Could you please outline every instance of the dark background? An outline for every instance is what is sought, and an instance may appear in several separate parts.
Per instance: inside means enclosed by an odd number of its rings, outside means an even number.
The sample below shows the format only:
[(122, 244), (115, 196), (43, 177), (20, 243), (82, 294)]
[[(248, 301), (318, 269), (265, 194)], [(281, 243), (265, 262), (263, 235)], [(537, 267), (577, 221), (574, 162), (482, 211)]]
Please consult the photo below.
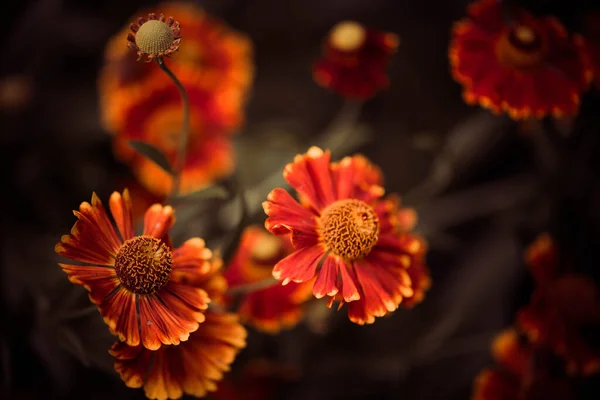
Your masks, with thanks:
[[(240, 141), (247, 144), (273, 126), (283, 127), (308, 147), (341, 107), (342, 100), (313, 84), (309, 66), (319, 56), (321, 40), (334, 23), (349, 18), (400, 35), (402, 42), (390, 68), (391, 88), (365, 104), (359, 121), (370, 129), (371, 141), (359, 149), (384, 169), (387, 191), (407, 194), (407, 203), (419, 209), (419, 230), (430, 242), (429, 262), (434, 283), (424, 303), (411, 310), (401, 310), (364, 328), (348, 322), (345, 311), (332, 315), (325, 333), (317, 333), (306, 324), (274, 338), (250, 332), (249, 345), (235, 364), (234, 375), (249, 360), (259, 356), (295, 366), (301, 377), (277, 388), (277, 399), (467, 399), (476, 373), (491, 362), (488, 345), (494, 334), (511, 323), (515, 310), (528, 299), (532, 285), (522, 262), (522, 251), (540, 231), (552, 230), (580, 268), (596, 276), (600, 207), (598, 184), (598, 94), (591, 92), (585, 96), (582, 111), (564, 145), (568, 157), (556, 169), (554, 152), (547, 151), (548, 137), (527, 133), (516, 123), (462, 103), (460, 87), (449, 75), (447, 52), (451, 23), (465, 15), (466, 1), (349, 0), (291, 1), (243, 0), (197, 2), (254, 41), (256, 76)], [(53, 246), (75, 221), (71, 211), (95, 191), (105, 200), (128, 169), (113, 159), (109, 135), (99, 126), (96, 81), (106, 41), (148, 1), (15, 1), (4, 6), (0, 54), (0, 80), (25, 75), (32, 94), (21, 107), (1, 106), (2, 178), (0, 336), (0, 397), (8, 399), (69, 398), (114, 399), (143, 398), (143, 391), (127, 389), (112, 371), (107, 349), (112, 340), (97, 313), (76, 314), (90, 306), (83, 290), (70, 284), (56, 263)], [(522, 3), (535, 12), (553, 12), (575, 31), (581, 26), (581, 18), (594, 2), (564, 1), (551, 4), (540, 0)], [(254, 156), (240, 144), (245, 161)]]

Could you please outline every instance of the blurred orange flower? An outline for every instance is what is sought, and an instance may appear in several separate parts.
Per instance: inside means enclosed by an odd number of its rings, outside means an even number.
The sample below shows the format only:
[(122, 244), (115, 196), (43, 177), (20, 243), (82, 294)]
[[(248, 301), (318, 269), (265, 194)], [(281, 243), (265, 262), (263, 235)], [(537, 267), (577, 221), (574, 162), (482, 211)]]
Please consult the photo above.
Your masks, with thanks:
[(568, 400), (576, 398), (570, 383), (565, 377), (547, 368), (548, 364), (539, 359), (534, 358), (534, 350), (531, 345), (522, 339), (514, 329), (508, 329), (496, 337), (492, 345), (492, 353), (499, 367), (485, 369), (476, 377), (472, 400)]
[[(207, 15), (201, 8), (190, 2), (164, 2), (154, 7), (165, 15), (175, 15), (180, 23), (185, 40), (173, 58), (168, 60), (168, 66), (184, 85), (190, 98), (191, 116), (191, 139), (188, 144), (188, 154), (182, 177), (182, 193), (200, 189), (213, 181), (231, 173), (234, 166), (230, 135), (242, 124), (244, 117), (244, 107), (253, 78), (252, 44), (246, 36), (232, 30), (219, 21)], [(165, 72), (151, 63), (135, 62), (135, 57), (125, 44), (129, 27), (125, 27), (109, 41), (105, 51), (105, 61), (98, 80), (101, 118), (105, 129), (115, 135), (115, 150), (118, 157), (131, 165), (138, 179), (156, 195), (165, 195), (171, 190), (171, 177), (151, 162), (136, 156), (126, 143), (132, 139), (142, 140), (155, 146), (167, 154), (168, 158), (173, 161), (182, 122), (181, 100), (177, 89)], [(138, 14), (145, 14), (149, 10), (140, 10)]]
[(425, 244), (420, 238), (407, 232), (399, 232), (396, 228), (398, 215), (395, 201), (380, 199), (384, 192), (378, 170), (362, 157), (347, 157), (336, 163), (331, 163), (329, 151), (325, 152), (318, 147), (311, 147), (306, 154), (297, 155), (284, 169), (284, 178), (298, 193), (302, 203), (298, 203), (285, 189), (273, 189), (263, 207), (268, 216), (264, 226), (275, 235), (290, 235), (295, 251), (277, 263), (273, 269), (273, 276), (285, 285), (291, 282), (306, 282), (317, 276), (312, 293), (318, 298), (330, 296), (329, 306), (335, 300), (341, 300), (340, 307), (345, 303), (349, 303), (349, 319), (358, 324), (373, 323), (375, 319), (395, 310), (404, 299), (416, 296), (408, 269), (421, 264), (426, 250)]
[(391, 57), (396, 51), (400, 40), (397, 35), (368, 28), (355, 21), (344, 21), (335, 25), (330, 31), (324, 41), (322, 58), (313, 65), (313, 77), (318, 84), (345, 97), (364, 100), (373, 97), (377, 91), (387, 88), (389, 84), (389, 79), (386, 71)]
[[(201, 397), (217, 389), (217, 383), (224, 377), (239, 350), (246, 346), (246, 330), (239, 324), (237, 315), (207, 310), (206, 319), (195, 332), (191, 334), (189, 340), (177, 346), (164, 345), (154, 352), (139, 346), (130, 346), (116, 341), (109, 353), (115, 357), (115, 368), (127, 386), (133, 388), (142, 388), (149, 399), (177, 399), (186, 394)], [(208, 294), (212, 301), (220, 301), (227, 287), (226, 281), (220, 273), (223, 261), (215, 254), (206, 269), (199, 273), (189, 270), (181, 270), (172, 278), (177, 282), (194, 286)], [(193, 263), (194, 254), (189, 254), (188, 263)]]
[[(314, 279), (303, 283), (290, 283), (284, 286), (276, 285), (248, 293), (243, 295), (238, 311), (242, 320), (254, 326), (259, 330), (270, 333), (278, 333), (281, 329), (295, 326), (302, 317), (303, 313), (302, 303), (312, 298), (312, 288)], [(251, 284), (269, 279), (274, 265), (293, 251), (289, 238), (273, 236), (262, 228), (255, 226), (249, 226), (243, 233), (238, 249), (224, 275), (228, 282), (231, 289), (235, 290), (236, 286)]]
[(59, 264), (67, 274), (71, 282), (82, 286), (88, 290), (90, 300), (97, 305), (112, 333), (128, 345), (143, 347), (154, 350), (166, 344), (178, 344), (189, 337), (205, 319), (204, 314), (210, 300), (205, 291), (180, 282), (173, 278), (181, 274), (197, 274), (209, 267), (210, 250), (206, 248), (202, 239), (193, 237), (177, 248), (172, 248), (168, 233), (174, 222), (174, 210), (169, 206), (153, 205), (147, 210), (144, 220), (144, 229), (141, 236), (134, 236), (131, 200), (126, 189), (122, 195), (116, 191), (111, 195), (109, 205), (118, 230), (115, 229), (99, 198), (93, 193), (91, 204), (84, 201), (75, 213), (78, 219), (69, 235), (64, 235), (54, 249), (57, 254), (83, 264)]
[[(581, 38), (571, 38), (561, 23), (554, 17), (536, 18), (521, 8), (510, 9), (502, 2), (494, 0), (479, 0), (468, 7), (469, 18), (456, 23), (453, 29), (449, 52), (450, 63), (454, 78), (463, 85), (463, 97), (468, 104), (478, 104), (496, 113), (507, 112), (512, 119), (541, 118), (549, 114), (555, 117), (577, 114), (581, 95), (588, 87), (592, 73), (586, 65)], [(505, 12), (511, 12), (508, 20)]]

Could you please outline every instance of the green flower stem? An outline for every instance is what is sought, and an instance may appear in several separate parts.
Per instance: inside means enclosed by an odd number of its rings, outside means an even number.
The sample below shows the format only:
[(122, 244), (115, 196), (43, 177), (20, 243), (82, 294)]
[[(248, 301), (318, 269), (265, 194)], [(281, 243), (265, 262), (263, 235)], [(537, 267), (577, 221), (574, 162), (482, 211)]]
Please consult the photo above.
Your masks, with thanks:
[(250, 293), (271, 287), (282, 283), (274, 278), (268, 278), (263, 280), (243, 285), (236, 286), (229, 289), (227, 292), (228, 295), (233, 295)]
[(173, 166), (173, 183), (171, 193), (169, 196), (169, 200), (173, 199), (179, 194), (181, 178), (181, 174), (185, 163), (190, 126), (190, 105), (187, 93), (183, 85), (171, 70), (166, 65), (162, 57), (156, 59), (159, 66), (172, 80), (179, 90), (181, 96), (183, 107), (183, 121), (181, 134), (179, 138), (179, 146), (176, 160)]

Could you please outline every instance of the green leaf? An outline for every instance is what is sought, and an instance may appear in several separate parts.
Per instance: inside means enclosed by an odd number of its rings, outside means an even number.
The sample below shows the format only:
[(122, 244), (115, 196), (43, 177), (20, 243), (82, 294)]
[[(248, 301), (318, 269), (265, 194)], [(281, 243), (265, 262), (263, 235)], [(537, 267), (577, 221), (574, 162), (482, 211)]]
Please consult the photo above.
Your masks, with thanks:
[(129, 145), (135, 150), (143, 156), (149, 159), (155, 163), (165, 171), (170, 174), (174, 176), (174, 172), (165, 154), (160, 150), (152, 145), (142, 141), (136, 140), (129, 141)]

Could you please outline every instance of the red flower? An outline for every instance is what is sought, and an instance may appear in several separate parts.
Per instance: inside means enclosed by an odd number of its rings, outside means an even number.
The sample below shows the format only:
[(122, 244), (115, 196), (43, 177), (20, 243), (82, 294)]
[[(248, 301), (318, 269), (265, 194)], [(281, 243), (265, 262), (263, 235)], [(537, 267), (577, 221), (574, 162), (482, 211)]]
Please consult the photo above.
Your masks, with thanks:
[(477, 400), (565, 400), (575, 399), (575, 395), (570, 383), (564, 376), (556, 375), (546, 367), (549, 365), (539, 358), (534, 358), (534, 350), (529, 343), (522, 340), (514, 329), (508, 329), (497, 336), (492, 345), (492, 352), (499, 367), (485, 369), (476, 377), (472, 399)]
[(84, 264), (59, 264), (68, 275), (70, 281), (86, 288), (89, 292), (90, 300), (97, 305), (112, 333), (118, 336), (120, 340), (132, 346), (142, 345), (154, 351), (164, 344), (177, 344), (188, 339), (190, 333), (195, 331), (205, 319), (204, 313), (210, 300), (205, 291), (177, 281), (173, 277), (183, 274), (197, 274), (209, 268), (210, 250), (206, 248), (202, 239), (193, 237), (177, 248), (172, 247), (167, 233), (174, 222), (173, 209), (169, 206), (154, 205), (147, 210), (144, 221), (144, 230), (141, 236), (134, 236), (131, 200), (126, 189), (122, 196), (117, 192), (112, 193), (109, 203), (118, 231), (114, 227), (99, 198), (93, 193), (92, 203), (83, 202), (75, 213), (78, 219), (69, 235), (64, 235), (54, 249), (57, 254)]
[(497, 113), (506, 112), (514, 119), (541, 118), (547, 115), (558, 117), (565, 115), (575, 115), (578, 111), (581, 94), (587, 89), (591, 76), (586, 64), (581, 40), (571, 38), (558, 20), (552, 17), (536, 18), (522, 9), (515, 9), (507, 20), (503, 3), (495, 0), (479, 0), (469, 6), (468, 12), (470, 17), (455, 24), (449, 51), (449, 56), (454, 78), (463, 85), (463, 97), (468, 104), (478, 104)]
[(397, 35), (366, 28), (358, 22), (350, 21), (345, 21), (337, 24), (332, 28), (325, 40), (323, 48), (323, 57), (314, 64), (313, 71), (313, 78), (319, 85), (336, 92), (345, 97), (360, 99), (367, 99), (375, 95), (377, 91), (387, 88), (389, 81), (386, 72), (391, 56), (397, 49), (399, 42)]
[[(238, 311), (242, 320), (265, 332), (272, 333), (277, 333), (283, 328), (289, 328), (295, 326), (302, 317), (303, 313), (302, 303), (312, 297), (312, 290), (313, 280), (303, 283), (291, 283), (285, 286), (279, 285), (272, 286), (243, 295)], [(235, 289), (238, 286), (267, 280), (271, 275), (272, 268), (278, 261), (292, 253), (293, 248), (288, 238), (276, 237), (258, 227), (252, 226), (247, 228), (243, 234), (237, 251), (224, 275), (231, 289)]]
[[(245, 346), (246, 331), (238, 322), (237, 315), (226, 313), (218, 313), (210, 310), (206, 312), (206, 320), (200, 325), (199, 329), (191, 334), (189, 340), (177, 346), (163, 346), (155, 351), (148, 350), (141, 346), (131, 346), (117, 341), (109, 352), (115, 357), (114, 367), (127, 386), (133, 388), (143, 387), (147, 397), (153, 399), (175, 399), (187, 394), (201, 397), (217, 389), (216, 383), (224, 377), (239, 350)], [(213, 301), (221, 301), (227, 288), (226, 280), (219, 273), (222, 266), (222, 259), (215, 254), (206, 269), (199, 273), (188, 270), (177, 270), (173, 277), (174, 281), (193, 286), (205, 291)]]
[(349, 302), (349, 319), (358, 324), (373, 323), (375, 318), (395, 310), (404, 299), (413, 297), (415, 293), (408, 270), (416, 265), (421, 265), (425, 251), (425, 244), (421, 239), (409, 233), (396, 231), (397, 202), (390, 200), (382, 200), (383, 189), (379, 184), (382, 177), (372, 174), (378, 170), (361, 157), (347, 157), (336, 163), (331, 163), (329, 151), (325, 152), (314, 146), (305, 154), (297, 155), (293, 163), (287, 165), (284, 170), (284, 178), (298, 192), (303, 204), (299, 204), (288, 192), (282, 189), (274, 189), (262, 205), (268, 217), (265, 223), (266, 229), (277, 235), (291, 235), (294, 252), (277, 263), (273, 269), (273, 276), (285, 285), (290, 282), (306, 282), (317, 276), (312, 293), (318, 298), (331, 296), (330, 304), (336, 299), (341, 300), (341, 305)]

